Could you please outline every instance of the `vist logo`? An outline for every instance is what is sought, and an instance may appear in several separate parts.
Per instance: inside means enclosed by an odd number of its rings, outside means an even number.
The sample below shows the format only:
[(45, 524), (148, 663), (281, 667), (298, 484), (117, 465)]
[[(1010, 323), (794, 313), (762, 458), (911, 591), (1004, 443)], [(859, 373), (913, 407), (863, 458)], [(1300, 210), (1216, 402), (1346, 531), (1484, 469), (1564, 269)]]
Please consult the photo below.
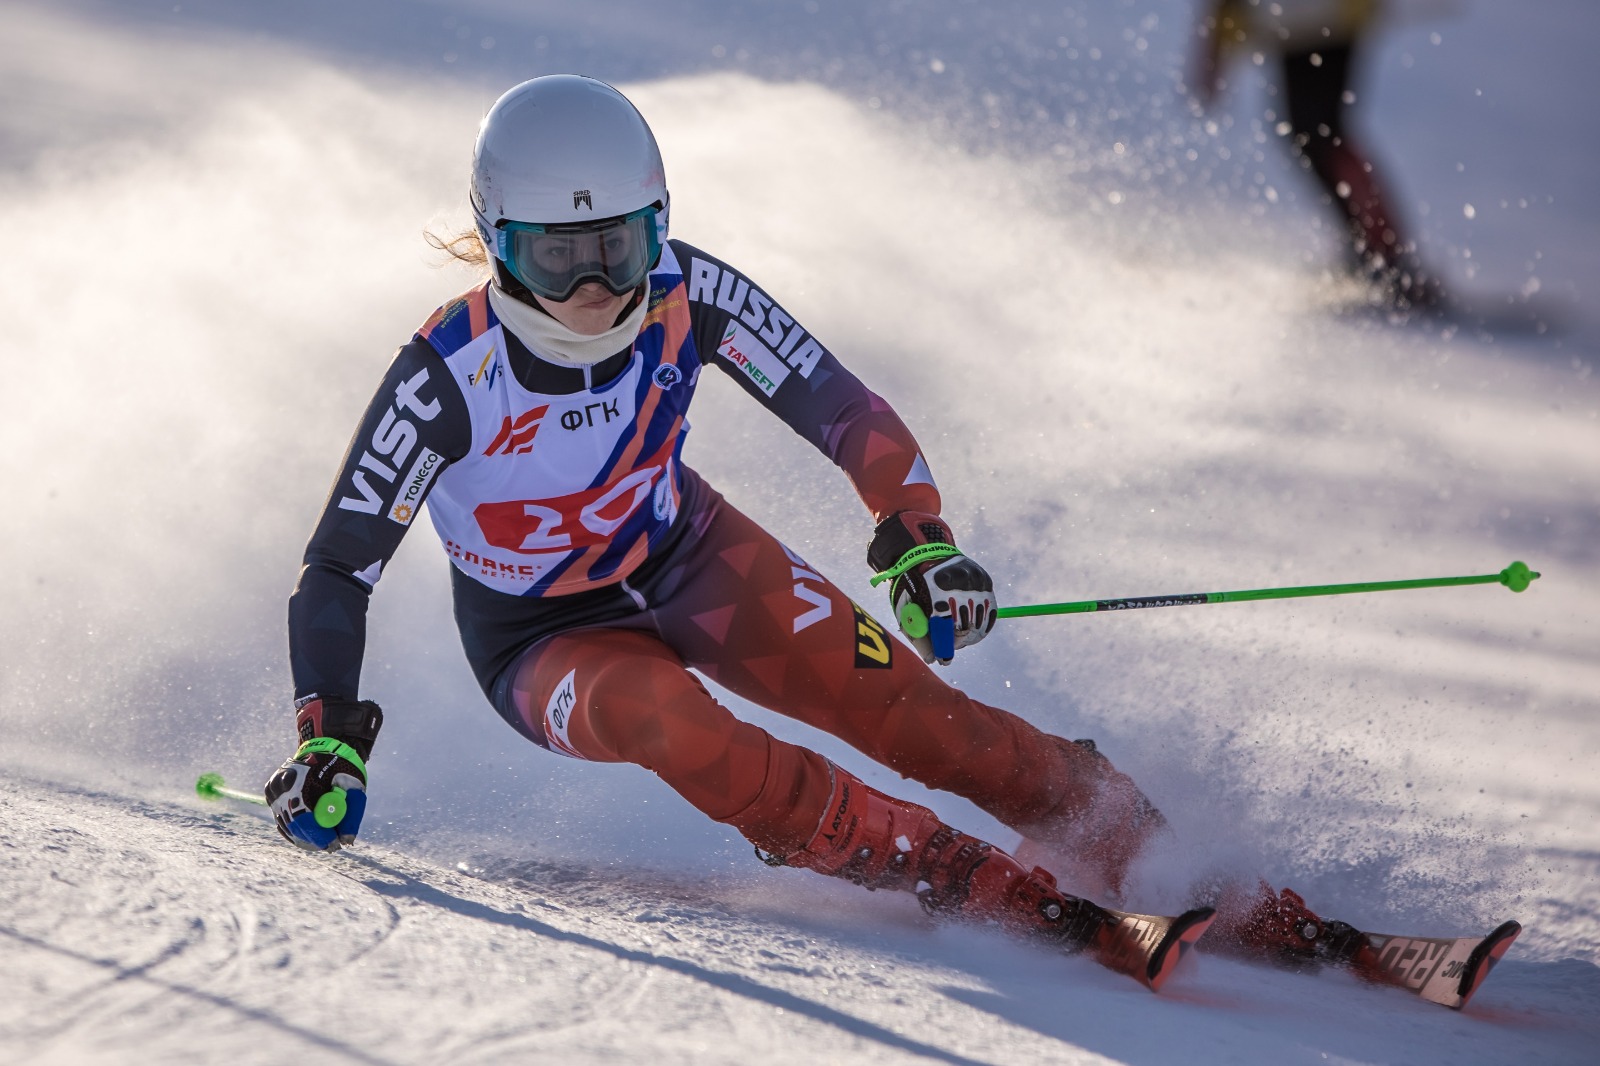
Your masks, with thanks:
[(592, 202), (590, 190), (586, 189), (582, 189), (573, 191), (573, 205), (574, 209), (582, 206), (592, 210)]
[(531, 451), (535, 437), (550, 406), (542, 405), (515, 417), (506, 416), (500, 430), (482, 454), (486, 456), (521, 454)]
[[(791, 563), (791, 574), (795, 581), (793, 592), (795, 598), (808, 608), (795, 617), (792, 630), (796, 634), (813, 625), (832, 616), (832, 602), (826, 593), (827, 583), (821, 575), (813, 571), (804, 560), (785, 546), (784, 551)], [(815, 589), (806, 582), (815, 583)]]
[(655, 386), (665, 391), (669, 391), (682, 380), (683, 375), (676, 365), (670, 364), (663, 364), (657, 368), (652, 379)]
[(443, 410), (438, 399), (424, 401), (419, 394), (430, 378), (426, 368), (397, 385), (391, 405), (384, 413), (349, 475), (349, 481), (355, 493), (341, 496), (336, 505), (341, 509), (376, 515), (384, 508), (382, 494), (368, 480), (369, 473), (394, 486), (399, 476), (398, 468), (405, 464), (420, 439), (416, 424), (400, 415), (410, 413), (423, 422), (431, 421)]

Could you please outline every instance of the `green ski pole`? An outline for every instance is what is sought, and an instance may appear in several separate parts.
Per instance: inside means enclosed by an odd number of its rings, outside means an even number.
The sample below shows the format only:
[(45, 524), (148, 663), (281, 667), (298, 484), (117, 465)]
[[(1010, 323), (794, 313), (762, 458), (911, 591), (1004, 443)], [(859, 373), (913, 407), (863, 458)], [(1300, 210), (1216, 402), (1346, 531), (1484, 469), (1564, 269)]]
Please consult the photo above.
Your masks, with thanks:
[(268, 805), (263, 795), (241, 791), (225, 786), (224, 779), (220, 773), (208, 772), (200, 775), (196, 782), (195, 789), (198, 795), (206, 799), (218, 800), (223, 799), (232, 799), (264, 806)]
[[(213, 772), (200, 774), (195, 786), (197, 794), (206, 799), (231, 799), (263, 806), (269, 805), (263, 796), (227, 787), (221, 774)], [(318, 799), (312, 813), (318, 824), (325, 828), (333, 828), (342, 822), (347, 812), (347, 792), (341, 788), (334, 788)]]
[(1292, 587), (1084, 601), (998, 608), (996, 615), (1002, 618), (1062, 614), (1088, 613), (1157, 607), (1193, 605), (1256, 600), (1318, 596), (1424, 588), (1496, 583), (1504, 585), (1514, 592), (1524, 591), (1541, 574), (1530, 570), (1523, 562), (1515, 561), (1499, 573), (1483, 575), (1313, 586)]

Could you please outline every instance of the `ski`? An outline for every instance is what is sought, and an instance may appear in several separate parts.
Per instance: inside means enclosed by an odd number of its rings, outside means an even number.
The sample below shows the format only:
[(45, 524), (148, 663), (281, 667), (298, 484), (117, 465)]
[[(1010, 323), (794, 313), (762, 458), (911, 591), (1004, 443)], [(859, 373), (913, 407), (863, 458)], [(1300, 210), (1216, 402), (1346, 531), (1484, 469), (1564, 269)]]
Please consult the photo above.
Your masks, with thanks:
[(1128, 975), (1157, 993), (1182, 959), (1202, 936), (1215, 918), (1215, 911), (1210, 908), (1193, 909), (1176, 916), (1161, 916), (1125, 912), (1103, 907), (1086, 900), (1077, 901), (1079, 912), (1068, 927), (1067, 940), (1074, 950), (1084, 951), (1101, 964), (1114, 971)]
[(1426, 1000), (1457, 1010), (1464, 1008), (1522, 930), (1518, 921), (1506, 921), (1484, 937), (1415, 937), (1363, 932), (1347, 956), (1355, 973), (1375, 983), (1402, 988)]

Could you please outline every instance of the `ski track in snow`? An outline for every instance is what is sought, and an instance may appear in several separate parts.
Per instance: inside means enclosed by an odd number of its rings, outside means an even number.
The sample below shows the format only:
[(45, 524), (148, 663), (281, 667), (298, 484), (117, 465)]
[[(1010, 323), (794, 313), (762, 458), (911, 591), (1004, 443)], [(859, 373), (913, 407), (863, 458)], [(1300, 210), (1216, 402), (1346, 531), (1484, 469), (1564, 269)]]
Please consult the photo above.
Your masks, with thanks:
[(0, 1040), (10, 1062), (273, 1063), (293, 1054), (338, 1063), (622, 1062), (643, 1053), (662, 1063), (889, 1063), (1120, 1062), (1269, 1061), (1404, 1061), (1583, 1062), (1600, 1037), (1600, 983), (1591, 964), (1505, 960), (1468, 1012), (1459, 1015), (1397, 993), (1367, 988), (1339, 973), (1295, 976), (1194, 956), (1160, 997), (1083, 959), (1062, 959), (975, 931), (925, 928), (909, 898), (872, 898), (870, 927), (811, 910), (814, 894), (787, 883), (758, 903), (749, 885), (694, 882), (559, 863), (480, 859), (455, 870), (376, 846), (326, 857), (287, 855), (266, 817), (19, 777), (0, 785), (5, 957), (13, 992), (0, 1007)]
[[(1600, 219), (1587, 189), (1600, 143), (1588, 55), (1600, 18), (1585, 0), (1551, 0), (1529, 15), (1477, 4), (1404, 22), (1375, 52), (1371, 138), (1450, 281), (1468, 293), (1525, 292), (1563, 326), (1384, 321), (1323, 275), (1335, 249), (1320, 207), (1252, 111), (1261, 80), (1246, 70), (1209, 130), (1171, 90), (1187, 34), (1188, 4), (740, 3), (570, 5), (347, 0), (318, 13), (237, 0), (6, 3), (0, 117), (0, 220), (13, 252), (0, 274), (1, 356), (12, 404), (0, 427), (9, 470), (0, 606), (0, 1062), (11, 1063), (700, 1063), (1594, 1063), (1600, 1032), (1600, 391), (1595, 381)], [(476, 122), (500, 90), (533, 73), (566, 68), (621, 82), (653, 122), (674, 188), (674, 233), (742, 265), (907, 416), (938, 476), (959, 535), (1012, 603), (1484, 572), (1522, 557), (1546, 576), (1524, 594), (1468, 589), (1014, 622), (950, 668), (952, 682), (1066, 736), (1094, 736), (1170, 815), (1182, 842), (1145, 865), (1136, 907), (1174, 907), (1197, 872), (1261, 873), (1300, 889), (1321, 912), (1381, 931), (1462, 935), (1516, 917), (1527, 929), (1466, 1012), (1455, 1013), (1333, 973), (1295, 977), (1200, 955), (1158, 996), (1091, 963), (925, 922), (914, 902), (755, 862), (747, 845), (635, 770), (556, 759), (515, 738), (483, 703), (462, 663), (431, 531), (408, 537), (373, 603), (364, 690), (388, 710), (361, 842), (330, 858), (290, 850), (259, 811), (202, 803), (189, 790), (204, 769), (251, 788), (287, 753), (283, 603), (335, 461), (391, 350), (466, 279), (427, 260), (417, 229), (464, 224), (461, 184)], [(715, 375), (702, 387), (688, 461), (864, 605), (879, 604), (860, 567), (868, 523), (837, 473)], [(1005, 846), (1014, 838), (971, 807), (895, 779), (829, 738), (734, 700), (736, 711)]]

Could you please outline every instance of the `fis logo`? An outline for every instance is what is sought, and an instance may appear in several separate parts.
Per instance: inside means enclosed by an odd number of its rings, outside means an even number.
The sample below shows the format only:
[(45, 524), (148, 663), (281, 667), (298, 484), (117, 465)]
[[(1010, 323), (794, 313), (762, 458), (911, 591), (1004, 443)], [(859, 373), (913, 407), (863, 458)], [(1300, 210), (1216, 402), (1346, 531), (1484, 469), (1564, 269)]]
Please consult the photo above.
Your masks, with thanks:
[(469, 375), (468, 380), (469, 386), (474, 387), (484, 384), (488, 390), (492, 391), (501, 374), (501, 365), (499, 360), (495, 359), (497, 349), (492, 345), (476, 372)]
[[(369, 483), (368, 473), (375, 475), (392, 486), (400, 477), (398, 468), (404, 465), (419, 441), (419, 433), (414, 423), (401, 415), (408, 413), (425, 423), (438, 416), (442, 408), (438, 399), (423, 401), (418, 394), (428, 381), (428, 371), (423, 368), (416, 375), (397, 384), (390, 408), (386, 409), (350, 473), (354, 493), (341, 496), (337, 504), (340, 509), (375, 515), (383, 508), (382, 494)], [(439, 467), (439, 456), (426, 449), (407, 479), (406, 509), (392, 510), (389, 517), (403, 525), (409, 524), (423, 490)]]
[(500, 430), (482, 454), (486, 456), (524, 454), (531, 451), (536, 434), (548, 409), (548, 405), (542, 405), (526, 412), (516, 418), (506, 417)]
[(573, 207), (575, 209), (581, 206), (592, 210), (592, 203), (590, 190), (586, 189), (582, 189), (573, 191)]

